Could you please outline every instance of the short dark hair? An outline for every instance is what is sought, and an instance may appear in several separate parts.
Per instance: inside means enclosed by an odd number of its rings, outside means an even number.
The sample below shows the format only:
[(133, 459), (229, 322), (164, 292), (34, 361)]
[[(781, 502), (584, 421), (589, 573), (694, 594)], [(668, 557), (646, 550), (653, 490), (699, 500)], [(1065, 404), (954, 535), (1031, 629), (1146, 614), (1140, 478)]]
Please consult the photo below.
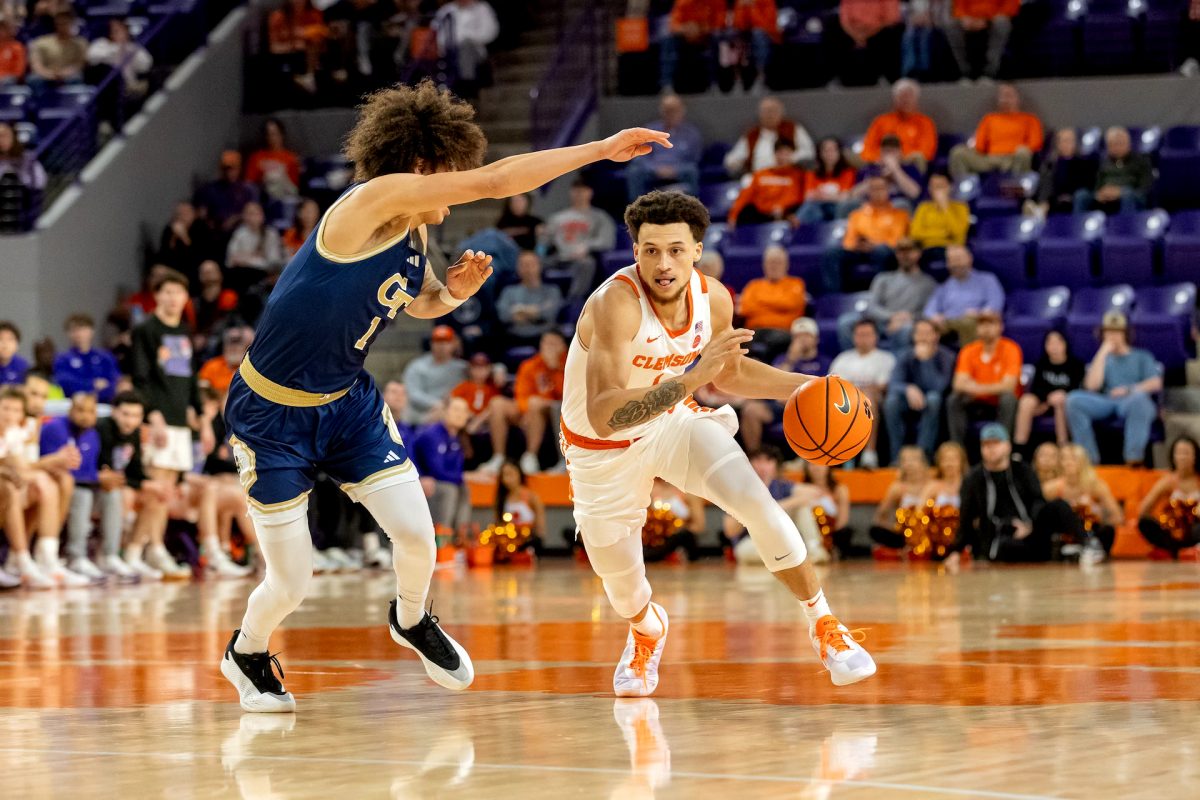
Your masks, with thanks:
[(669, 191), (652, 191), (640, 197), (628, 206), (625, 212), (624, 220), (632, 240), (636, 243), (640, 229), (644, 224), (664, 225), (681, 222), (687, 224), (695, 240), (702, 241), (711, 221), (707, 208), (696, 198), (679, 192)]
[(780, 449), (771, 445), (764, 445), (752, 451), (748, 454), (748, 460), (752, 461), (756, 459), (763, 458), (769, 459), (778, 465), (782, 465), (783, 461), (783, 455)]
[(114, 409), (124, 405), (138, 405), (144, 408), (145, 403), (140, 394), (132, 390), (128, 390), (120, 393), (115, 396), (112, 402), (112, 406)]
[(89, 315), (81, 312), (72, 314), (67, 318), (64, 324), (64, 329), (68, 331), (73, 328), (78, 327), (96, 328), (93, 318)]
[(930, 173), (927, 179), (927, 183), (935, 178), (940, 178), (944, 179), (953, 186), (954, 182), (948, 174), (938, 171)]
[(779, 137), (774, 144), (774, 152), (784, 148), (795, 149), (795, 144), (793, 140), (785, 137)]
[(21, 333), (19, 328), (11, 321), (4, 320), (0, 322), (0, 332), (4, 332), (6, 331), (10, 333), (20, 342), (21, 338)]
[(870, 327), (878, 335), (878, 326), (874, 320), (866, 317), (861, 317), (854, 323), (853, 328), (854, 331), (861, 327), (866, 326)]
[(174, 283), (182, 287), (186, 293), (189, 289), (189, 281), (187, 277), (179, 271), (167, 268), (159, 277), (152, 286), (153, 293), (158, 293), (165, 285)]
[(427, 79), (415, 86), (397, 85), (371, 93), (360, 107), (358, 120), (346, 140), (344, 153), (355, 165), (357, 180), (363, 181), (387, 174), (416, 172), (420, 167), (431, 172), (439, 169), (460, 170), (472, 169), (481, 166), (488, 142), (475, 118), (475, 109)]
[(554, 328), (550, 328), (542, 333), (539, 338), (543, 338), (547, 336), (551, 336), (559, 338), (565, 345), (567, 339), (561, 330)]
[(1191, 446), (1195, 457), (1194, 470), (1197, 475), (1200, 475), (1200, 442), (1188, 435), (1181, 435), (1172, 441), (1168, 450), (1168, 460), (1170, 469), (1174, 470), (1176, 467), (1174, 456), (1174, 450), (1177, 445), (1182, 442)]
[(15, 385), (0, 386), (0, 401), (7, 399), (15, 399), (21, 401), (23, 413), (28, 413), (27, 398), (24, 390), (21, 386)]

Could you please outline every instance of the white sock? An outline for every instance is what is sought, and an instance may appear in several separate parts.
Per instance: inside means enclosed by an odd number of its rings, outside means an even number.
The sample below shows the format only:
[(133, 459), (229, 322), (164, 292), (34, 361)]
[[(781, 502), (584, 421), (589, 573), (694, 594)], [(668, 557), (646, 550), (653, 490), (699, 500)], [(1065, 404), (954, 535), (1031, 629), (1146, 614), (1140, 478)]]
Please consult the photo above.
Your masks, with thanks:
[(127, 564), (134, 564), (142, 560), (144, 546), (140, 544), (131, 544), (124, 549), (124, 558)]
[(817, 594), (808, 600), (802, 602), (802, 606), (806, 619), (812, 627), (821, 618), (832, 614), (828, 603), (824, 595), (823, 590), (819, 590)]
[(363, 533), (362, 540), (362, 547), (365, 554), (370, 554), (376, 552), (381, 546), (378, 533), (373, 532)]
[(642, 620), (630, 623), (634, 630), (641, 635), (649, 638), (656, 639), (660, 638), (664, 634), (664, 629), (662, 621), (656, 609), (655, 604), (651, 603), (648, 608)]
[(399, 624), (402, 629), (409, 629), (420, 623), (425, 614), (426, 595), (415, 597), (411, 595), (407, 597), (397, 594), (397, 616)]

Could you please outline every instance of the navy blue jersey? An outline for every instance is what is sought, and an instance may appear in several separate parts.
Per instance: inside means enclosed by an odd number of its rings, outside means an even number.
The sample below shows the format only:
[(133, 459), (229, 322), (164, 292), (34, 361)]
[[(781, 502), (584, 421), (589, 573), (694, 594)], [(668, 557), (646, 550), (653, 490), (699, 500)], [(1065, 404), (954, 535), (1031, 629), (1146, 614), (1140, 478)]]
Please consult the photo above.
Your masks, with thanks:
[(408, 230), (354, 259), (340, 258), (322, 247), (323, 232), (331, 211), (355, 189), (355, 185), (339, 198), (283, 271), (268, 300), (247, 358), (254, 372), (283, 388), (321, 395), (347, 390), (360, 375), (371, 342), (421, 291), (427, 260), (421, 238)]

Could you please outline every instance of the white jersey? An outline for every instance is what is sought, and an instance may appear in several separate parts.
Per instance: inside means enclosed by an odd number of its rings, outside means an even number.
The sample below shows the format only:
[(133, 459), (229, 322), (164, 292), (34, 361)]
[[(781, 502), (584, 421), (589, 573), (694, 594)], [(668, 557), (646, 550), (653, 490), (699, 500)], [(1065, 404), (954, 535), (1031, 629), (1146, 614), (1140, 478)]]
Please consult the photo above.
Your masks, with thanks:
[[(712, 337), (711, 311), (706, 277), (694, 269), (687, 293), (688, 320), (682, 328), (670, 331), (653, 306), (635, 264), (619, 270), (600, 289), (615, 281), (624, 281), (636, 293), (642, 312), (641, 323), (632, 345), (632, 368), (624, 389), (647, 387), (683, 374), (698, 357)], [(665, 414), (621, 431), (616, 436), (600, 437), (589, 423), (587, 409), (589, 400), (586, 387), (588, 348), (583, 345), (577, 332), (571, 342), (565, 364), (564, 391), (561, 417), (564, 437), (568, 443), (592, 449), (624, 446), (639, 438), (664, 421)], [(690, 395), (666, 413), (675, 413), (684, 405), (691, 413), (702, 410)], [(593, 320), (594, 325), (604, 324), (602, 320)]]

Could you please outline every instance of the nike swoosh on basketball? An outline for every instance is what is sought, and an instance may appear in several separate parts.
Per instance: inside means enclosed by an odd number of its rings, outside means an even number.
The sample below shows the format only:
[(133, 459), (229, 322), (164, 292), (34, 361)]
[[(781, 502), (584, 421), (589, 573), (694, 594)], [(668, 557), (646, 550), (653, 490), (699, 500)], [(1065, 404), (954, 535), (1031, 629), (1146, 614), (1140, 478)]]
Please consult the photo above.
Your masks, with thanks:
[(835, 408), (843, 414), (848, 414), (850, 409), (849, 399), (844, 386), (840, 387), (842, 394), (842, 399), (841, 403), (835, 404)]
[(647, 338), (647, 343), (652, 343), (656, 341), (657, 341), (657, 339), (661, 338), (661, 335), (650, 338)]

